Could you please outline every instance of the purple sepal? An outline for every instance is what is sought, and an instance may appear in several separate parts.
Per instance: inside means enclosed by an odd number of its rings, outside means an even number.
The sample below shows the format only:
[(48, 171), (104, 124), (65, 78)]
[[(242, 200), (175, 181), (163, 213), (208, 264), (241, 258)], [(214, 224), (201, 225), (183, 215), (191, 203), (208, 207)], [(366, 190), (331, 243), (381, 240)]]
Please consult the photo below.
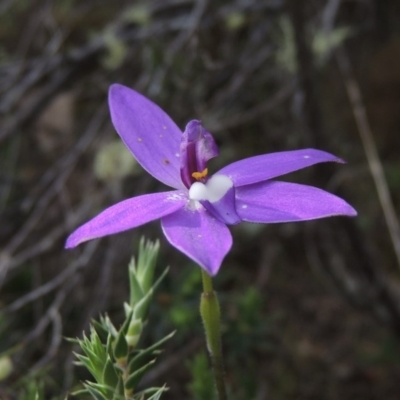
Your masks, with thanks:
[(348, 216), (356, 216), (357, 212), (346, 202), (340, 198), (325, 191), (314, 187), (298, 184), (275, 181), (269, 181), (236, 188), (236, 209), (240, 217), (245, 221), (261, 223), (277, 223), (309, 220), (339, 215)]
[(212, 276), (216, 275), (225, 256), (231, 248), (232, 242), (232, 238), (229, 229), (224, 224), (212, 217), (202, 208), (192, 210), (186, 207), (172, 214), (162, 218), (162, 229), (168, 241), (175, 247), (201, 266), (206, 272)]
[(144, 195), (128, 199), (118, 203), (108, 208), (88, 222), (83, 225), (73, 232), (67, 239), (65, 247), (70, 248), (75, 247), (81, 243), (89, 240), (121, 232), (144, 224), (172, 213), (183, 207), (188, 201), (187, 194), (181, 191), (171, 191)]
[(116, 130), (125, 144), (143, 168), (158, 180), (171, 187), (178, 189), (185, 188), (180, 178), (180, 159), (179, 148), (182, 136), (182, 132), (165, 112), (155, 104), (134, 90), (118, 84), (110, 86), (109, 95), (109, 103), (112, 121)]
[(221, 169), (218, 173), (227, 176), (232, 179), (236, 187), (255, 183), (271, 179), (318, 163), (327, 162), (336, 162), (343, 163), (344, 161), (337, 157), (324, 151), (313, 149), (298, 150), (274, 153), (252, 157), (235, 162)]
[(181, 160), (180, 169), (181, 179), (188, 189), (195, 180), (191, 175), (195, 172), (202, 172), (206, 167), (207, 162), (212, 158), (216, 157), (219, 153), (218, 148), (211, 134), (205, 130), (200, 121), (192, 120), (187, 125), (182, 137), (180, 148)]

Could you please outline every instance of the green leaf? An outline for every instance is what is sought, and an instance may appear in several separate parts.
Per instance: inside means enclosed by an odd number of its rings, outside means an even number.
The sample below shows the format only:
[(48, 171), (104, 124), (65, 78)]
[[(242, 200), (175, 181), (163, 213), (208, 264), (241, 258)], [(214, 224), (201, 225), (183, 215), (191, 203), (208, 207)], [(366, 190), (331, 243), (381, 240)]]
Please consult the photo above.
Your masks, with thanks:
[(98, 334), (100, 338), (101, 341), (104, 342), (107, 340), (108, 334), (109, 332), (106, 325), (101, 321), (104, 321), (103, 317), (100, 321), (100, 322), (96, 320), (92, 320), (91, 322), (94, 328)]
[(148, 241), (147, 242), (142, 238), (139, 245), (139, 251), (137, 271), (137, 277), (145, 294), (149, 290), (153, 281), (155, 267), (159, 251), (159, 241), (154, 242)]
[(155, 360), (151, 360), (151, 361), (142, 367), (138, 369), (133, 373), (129, 375), (125, 382), (125, 386), (124, 384), (126, 390), (134, 390), (142, 378), (145, 373), (150, 369), (155, 362)]
[(128, 356), (129, 348), (128, 343), (126, 339), (126, 337), (132, 317), (133, 311), (131, 311), (129, 315), (126, 318), (119, 332), (118, 333), (117, 338), (114, 344), (114, 350), (113, 352), (115, 359), (120, 360), (126, 359)]
[(84, 395), (87, 395), (88, 394), (88, 390), (86, 388), (84, 389), (77, 390), (72, 392), (71, 395), (76, 397), (80, 397)]
[(103, 319), (102, 323), (107, 327), (109, 333), (115, 338), (118, 336), (118, 331), (112, 323), (107, 314)]
[(75, 353), (75, 357), (76, 356), (80, 362), (76, 364), (79, 365), (85, 366), (95, 379), (98, 380), (101, 378), (102, 368), (103, 368), (103, 364), (95, 366), (91, 361), (90, 359), (82, 355), (78, 354)]
[(91, 395), (94, 399), (99, 400), (108, 400), (100, 391), (94, 388), (87, 385), (85, 385), (87, 389), (87, 390)]
[(112, 347), (113, 343), (113, 339), (114, 339), (110, 333), (107, 338), (106, 347), (106, 352), (108, 356), (112, 357), (113, 353), (113, 349)]
[(134, 308), (134, 318), (136, 319), (140, 319), (145, 320), (145, 318), (150, 301), (155, 290), (164, 278), (170, 269), (167, 267), (161, 275), (143, 298), (138, 302)]
[(118, 375), (111, 359), (112, 358), (108, 358), (105, 364), (102, 376), (102, 383), (113, 388), (117, 387), (118, 381)]
[(97, 378), (101, 377), (102, 372), (105, 361), (105, 357), (104, 359), (100, 358), (91, 350), (82, 346), (82, 350), (85, 352), (86, 356), (76, 354), (76, 356), (89, 370), (95, 378)]
[[(159, 400), (162, 394), (168, 390), (168, 389), (165, 385), (162, 387), (156, 387), (145, 389), (137, 393), (136, 394), (135, 399), (144, 399), (144, 398), (148, 400)], [(147, 397), (150, 396), (152, 397)]]
[(140, 300), (144, 295), (143, 289), (142, 288), (136, 275), (137, 273), (135, 266), (135, 260), (132, 258), (129, 268), (130, 291), (130, 306), (133, 308)]
[(132, 319), (127, 332), (126, 337), (128, 344), (130, 348), (136, 347), (139, 341), (143, 328), (143, 324), (142, 320), (138, 319)]
[[(161, 396), (161, 394), (168, 390), (168, 389), (165, 385), (162, 387), (155, 387), (146, 389), (137, 393), (136, 396), (139, 398), (143, 398), (139, 396), (144, 396), (146, 395), (147, 400), (159, 400)], [(152, 397), (147, 398), (147, 395), (149, 395)]]
[[(106, 352), (103, 344), (100, 339), (100, 338), (97, 333), (93, 326), (91, 326), (91, 330), (90, 341), (86, 346), (90, 353), (94, 355), (95, 358), (100, 360), (103, 364), (106, 360)], [(86, 355), (90, 356), (89, 354)]]
[(116, 389), (114, 393), (113, 400), (120, 400), (125, 398), (124, 395), (124, 387), (122, 378), (120, 375)]
[(126, 359), (128, 355), (128, 344), (126, 340), (124, 331), (121, 329), (116, 340), (114, 347), (114, 356), (116, 360), (119, 360)]
[(150, 400), (159, 400), (161, 397), (162, 393), (166, 391), (167, 390), (165, 386), (161, 388), (154, 394), (154, 395), (147, 399)]
[(121, 331), (122, 331), (124, 335), (126, 335), (128, 331), (130, 323), (132, 319), (134, 311), (132, 310), (126, 318), (121, 328), (119, 333), (117, 334), (119, 335)]
[(128, 367), (128, 370), (131, 374), (135, 372), (143, 363), (148, 362), (147, 360), (154, 354), (154, 352), (158, 350), (161, 345), (162, 345), (171, 338), (175, 335), (175, 331), (166, 336), (156, 343), (144, 350), (142, 350), (130, 360)]
[(111, 399), (113, 397), (115, 390), (115, 388), (107, 386), (101, 383), (87, 382), (84, 383), (85, 387), (89, 390), (91, 389), (96, 391), (99, 393), (107, 400)]

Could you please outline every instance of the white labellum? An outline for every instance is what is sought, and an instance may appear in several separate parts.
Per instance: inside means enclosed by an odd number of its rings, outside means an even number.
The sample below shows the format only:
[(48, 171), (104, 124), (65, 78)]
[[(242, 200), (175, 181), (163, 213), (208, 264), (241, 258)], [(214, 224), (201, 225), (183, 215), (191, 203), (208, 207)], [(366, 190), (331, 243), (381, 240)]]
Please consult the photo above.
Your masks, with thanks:
[(229, 190), (233, 187), (233, 183), (227, 176), (223, 175), (214, 175), (204, 184), (201, 182), (196, 182), (192, 184), (189, 190), (189, 199), (198, 201), (202, 200), (206, 200), (212, 203), (217, 202), (222, 199)]

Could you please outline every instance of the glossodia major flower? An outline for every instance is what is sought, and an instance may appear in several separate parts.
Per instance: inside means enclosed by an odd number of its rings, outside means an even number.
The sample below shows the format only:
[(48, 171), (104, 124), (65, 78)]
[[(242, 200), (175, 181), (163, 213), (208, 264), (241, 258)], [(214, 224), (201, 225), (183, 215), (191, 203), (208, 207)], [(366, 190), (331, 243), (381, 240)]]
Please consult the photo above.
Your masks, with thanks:
[(115, 83), (109, 90), (109, 104), (114, 127), (125, 144), (145, 170), (157, 179), (174, 190), (138, 196), (113, 205), (80, 227), (68, 237), (65, 248), (72, 248), (86, 241), (131, 229), (160, 218), (163, 231), (168, 241), (175, 247), (197, 263), (211, 275), (217, 273), (225, 256), (232, 246), (232, 237), (227, 225), (233, 225), (243, 221), (259, 223), (277, 223), (309, 220), (339, 215), (356, 216), (356, 211), (342, 199), (318, 188), (292, 183), (276, 181), (270, 179), (322, 162), (343, 162), (339, 158), (320, 150), (308, 149), (259, 155), (235, 162), (210, 175), (207, 168), (207, 162), (218, 155), (218, 148), (211, 134), (196, 120), (189, 122), (183, 133), (165, 112), (152, 102), (134, 90)]

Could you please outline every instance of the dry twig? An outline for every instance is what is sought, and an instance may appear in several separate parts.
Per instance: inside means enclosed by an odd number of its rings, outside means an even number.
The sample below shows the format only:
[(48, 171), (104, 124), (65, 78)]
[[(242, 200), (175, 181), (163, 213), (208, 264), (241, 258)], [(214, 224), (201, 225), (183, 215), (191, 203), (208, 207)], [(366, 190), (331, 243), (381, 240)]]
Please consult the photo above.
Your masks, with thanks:
[(368, 163), (375, 185), (389, 232), (399, 268), (400, 268), (400, 226), (390, 194), (383, 168), (376, 146), (365, 108), (360, 89), (354, 76), (350, 61), (343, 48), (336, 51), (336, 59), (343, 77), (348, 97), (351, 104), (353, 113), (364, 149)]

